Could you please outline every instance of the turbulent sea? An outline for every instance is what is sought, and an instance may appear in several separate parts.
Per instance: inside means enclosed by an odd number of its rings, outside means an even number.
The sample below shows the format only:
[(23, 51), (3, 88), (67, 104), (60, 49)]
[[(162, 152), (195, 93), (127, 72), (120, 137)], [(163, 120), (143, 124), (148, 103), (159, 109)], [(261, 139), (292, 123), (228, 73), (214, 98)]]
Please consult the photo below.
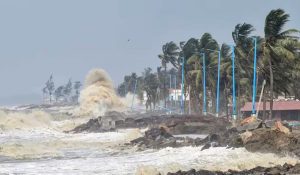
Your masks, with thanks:
[(154, 150), (138, 151), (136, 147), (124, 146), (131, 140), (140, 137), (146, 129), (139, 129), (135, 128), (104, 133), (87, 133), (73, 134), (62, 132), (71, 129), (78, 124), (87, 121), (87, 118), (72, 118), (64, 113), (65, 108), (55, 108), (50, 111), (41, 109), (37, 110), (0, 110), (0, 174), (60, 174), (75, 175), (98, 174), (109, 175), (150, 174), (173, 172), (180, 170), (188, 170), (192, 168), (198, 169), (217, 170), (222, 170), (224, 171), (229, 169), (240, 170), (253, 168), (257, 166), (264, 166), (268, 167), (286, 163), (294, 164), (300, 161), (295, 158), (288, 156), (278, 156), (274, 154), (250, 153), (243, 148), (233, 149), (228, 149), (224, 147), (212, 148), (202, 151), (200, 147), (167, 148), (159, 150)]

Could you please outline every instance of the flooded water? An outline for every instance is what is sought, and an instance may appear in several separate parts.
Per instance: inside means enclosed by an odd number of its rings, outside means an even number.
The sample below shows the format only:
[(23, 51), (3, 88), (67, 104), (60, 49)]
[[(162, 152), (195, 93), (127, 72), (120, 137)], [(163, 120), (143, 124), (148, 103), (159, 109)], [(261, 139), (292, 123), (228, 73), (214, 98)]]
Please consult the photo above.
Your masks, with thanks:
[[(159, 150), (155, 150), (137, 151), (137, 148), (123, 145), (129, 141), (142, 135), (142, 131), (138, 129), (132, 129), (120, 130), (116, 132), (100, 133), (92, 133), (70, 134), (62, 132), (67, 128), (71, 128), (70, 119), (59, 116), (52, 116), (44, 112), (35, 112), (31, 113), (17, 112), (12, 113), (2, 112), (0, 123), (1, 128), (0, 139), (0, 172), (10, 174), (68, 174), (72, 175), (91, 174), (116, 175), (139, 174), (154, 174), (158, 172), (165, 174), (170, 171), (174, 172), (180, 169), (185, 170), (192, 169), (225, 170), (232, 169), (239, 170), (252, 168), (256, 166), (273, 166), (287, 162), (293, 164), (299, 161), (295, 158), (287, 156), (282, 158), (273, 154), (250, 153), (243, 148), (233, 149), (229, 149), (222, 147), (209, 149), (202, 151), (200, 147), (167, 148)], [(31, 121), (37, 117), (41, 117), (39, 121)], [(192, 135), (189, 137), (196, 137), (196, 135)], [(72, 121), (75, 123), (79, 121)]]

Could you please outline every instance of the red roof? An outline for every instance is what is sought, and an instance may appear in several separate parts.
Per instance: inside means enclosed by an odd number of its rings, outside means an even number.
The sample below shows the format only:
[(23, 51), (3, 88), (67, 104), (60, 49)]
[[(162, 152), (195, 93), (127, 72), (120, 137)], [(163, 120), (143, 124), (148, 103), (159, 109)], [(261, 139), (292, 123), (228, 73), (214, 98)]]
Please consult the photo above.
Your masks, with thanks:
[[(300, 110), (300, 101), (274, 101), (273, 104), (273, 110), (278, 111), (296, 110)], [(247, 102), (241, 109), (241, 111), (245, 111), (244, 112), (248, 111), (252, 111), (252, 102)], [(270, 105), (268, 101), (266, 104), (266, 110), (268, 110), (270, 109)], [(261, 102), (259, 109), (260, 110), (264, 109), (263, 108), (263, 102)], [(258, 102), (256, 102), (256, 110), (258, 106)]]

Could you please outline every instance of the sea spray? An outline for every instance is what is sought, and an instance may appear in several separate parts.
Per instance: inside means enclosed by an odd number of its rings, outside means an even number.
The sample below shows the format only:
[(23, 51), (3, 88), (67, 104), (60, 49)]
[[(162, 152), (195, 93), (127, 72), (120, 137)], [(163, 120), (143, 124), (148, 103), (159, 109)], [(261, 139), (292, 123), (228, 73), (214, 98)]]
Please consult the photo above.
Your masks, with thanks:
[(43, 128), (49, 128), (51, 124), (50, 124), (52, 119), (51, 115), (45, 112), (37, 110), (35, 111), (24, 113), (26, 112), (8, 112), (1, 110), (0, 111), (0, 128), (2, 131), (18, 129), (18, 130), (23, 129)]
[(124, 110), (125, 106), (126, 106), (119, 96), (115, 92), (112, 81), (108, 75), (104, 70), (100, 69), (93, 69), (87, 74), (83, 90), (80, 92), (79, 103), (80, 104), (79, 108), (75, 113), (75, 115), (80, 116), (86, 116), (95, 117), (103, 115), (108, 111), (113, 110)]

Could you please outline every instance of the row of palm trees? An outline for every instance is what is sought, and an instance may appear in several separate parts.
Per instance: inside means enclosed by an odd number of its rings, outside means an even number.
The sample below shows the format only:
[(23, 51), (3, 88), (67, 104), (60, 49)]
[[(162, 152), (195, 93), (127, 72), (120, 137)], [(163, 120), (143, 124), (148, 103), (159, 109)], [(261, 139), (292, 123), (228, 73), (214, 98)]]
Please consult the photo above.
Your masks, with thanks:
[[(299, 82), (295, 80), (300, 79), (299, 75), (300, 69), (300, 46), (298, 37), (299, 31), (295, 29), (285, 29), (287, 23), (289, 19), (289, 15), (282, 9), (271, 10), (265, 20), (264, 33), (263, 37), (257, 36), (253, 36), (254, 27), (250, 24), (245, 23), (236, 25), (232, 33), (232, 37), (235, 44), (234, 48), (235, 60), (235, 77), (237, 92), (237, 108), (240, 109), (244, 103), (251, 100), (252, 91), (251, 87), (253, 75), (253, 56), (254, 52), (253, 37), (255, 37), (257, 41), (257, 89), (261, 88), (264, 79), (267, 83), (264, 93), (264, 103), (269, 96), (270, 106), (270, 116), (272, 116), (273, 102), (273, 98), (278, 95), (285, 94), (289, 94), (299, 98), (300, 90)], [(190, 96), (191, 108), (193, 112), (198, 112), (204, 105), (201, 99), (203, 94), (202, 79), (202, 75), (203, 63), (200, 58), (200, 53), (205, 53), (206, 57), (205, 61), (206, 77), (207, 82), (206, 87), (208, 96), (208, 100), (212, 102), (212, 107), (211, 111), (214, 112), (216, 94), (218, 57), (218, 53), (213, 51), (220, 51), (221, 57), (220, 91), (221, 111), (226, 111), (228, 117), (228, 106), (231, 102), (232, 75), (231, 52), (230, 46), (224, 43), (220, 46), (210, 33), (204, 33), (200, 39), (192, 38), (185, 42), (180, 42), (179, 46), (173, 42), (166, 43), (162, 48), (162, 53), (158, 56), (161, 61), (162, 66), (166, 73), (168, 62), (176, 69), (179, 69), (182, 58), (184, 57), (185, 93), (189, 92)], [(164, 80), (164, 92), (166, 92), (166, 83)]]

